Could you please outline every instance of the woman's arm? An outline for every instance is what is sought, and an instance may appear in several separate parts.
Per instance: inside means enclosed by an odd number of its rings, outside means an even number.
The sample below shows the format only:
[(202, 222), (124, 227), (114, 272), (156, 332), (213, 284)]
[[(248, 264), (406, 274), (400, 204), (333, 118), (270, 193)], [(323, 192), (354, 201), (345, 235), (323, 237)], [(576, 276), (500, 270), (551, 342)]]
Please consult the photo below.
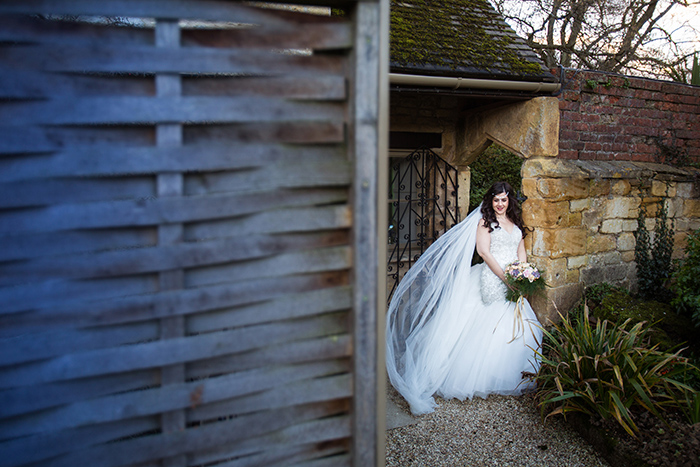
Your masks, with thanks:
[(476, 243), (476, 248), (478, 253), (489, 267), (501, 280), (505, 280), (505, 275), (503, 270), (490, 252), (490, 234), (484, 220), (482, 219), (477, 230)]
[(527, 256), (524, 243), (524, 240), (521, 240), (518, 247), (518, 258), (520, 262), (527, 262)]

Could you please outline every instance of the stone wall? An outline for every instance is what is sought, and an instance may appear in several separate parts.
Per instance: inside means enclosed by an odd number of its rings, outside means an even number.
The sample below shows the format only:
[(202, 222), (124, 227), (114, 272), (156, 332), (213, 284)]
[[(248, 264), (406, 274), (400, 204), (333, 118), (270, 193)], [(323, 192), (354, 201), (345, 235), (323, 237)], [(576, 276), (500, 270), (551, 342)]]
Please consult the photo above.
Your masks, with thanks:
[(700, 162), (700, 87), (671, 82), (631, 77), (613, 74), (579, 70), (566, 70), (563, 90), (559, 97), (560, 119), (560, 144), (559, 159), (619, 161), (620, 160), (664, 163), (683, 166), (691, 162)]
[(634, 289), (636, 284), (636, 267), (634, 262), (635, 232), (640, 204), (644, 203), (648, 209), (647, 229), (653, 231), (657, 206), (668, 189), (668, 214), (675, 222), (675, 239), (674, 258), (682, 255), (688, 233), (700, 228), (700, 171), (693, 169), (678, 169), (667, 165), (628, 161), (589, 161), (552, 158), (532, 158), (525, 161), (523, 167), (523, 192), (528, 198), (523, 204), (524, 222), (534, 231), (525, 239), (530, 260), (545, 271), (546, 280), (550, 286), (547, 299), (533, 304), (541, 320), (557, 320), (557, 309), (565, 312), (578, 300), (584, 287), (595, 283), (608, 282)]

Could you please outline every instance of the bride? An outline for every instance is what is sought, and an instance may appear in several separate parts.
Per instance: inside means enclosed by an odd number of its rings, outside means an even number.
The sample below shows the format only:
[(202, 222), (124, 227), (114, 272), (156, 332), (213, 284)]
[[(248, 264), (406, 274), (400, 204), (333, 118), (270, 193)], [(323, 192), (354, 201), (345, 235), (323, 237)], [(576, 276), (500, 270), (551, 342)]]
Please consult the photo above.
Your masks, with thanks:
[[(523, 238), (526, 234), (512, 187), (506, 182), (497, 182), (487, 192), (480, 207), (434, 242), (405, 275), (392, 298), (386, 318), (387, 371), (392, 384), (408, 402), (415, 415), (433, 411), (436, 406), (433, 396), (463, 399), (492, 394), (517, 395), (533, 388), (533, 383), (523, 378), (523, 372), (537, 373), (539, 366), (535, 353), (542, 339), (542, 331), (529, 303), (523, 299), (519, 317), (516, 312), (516, 304), (505, 300), (504, 268), (516, 260), (527, 261)], [(471, 267), (472, 257), (475, 248), (485, 262)]]

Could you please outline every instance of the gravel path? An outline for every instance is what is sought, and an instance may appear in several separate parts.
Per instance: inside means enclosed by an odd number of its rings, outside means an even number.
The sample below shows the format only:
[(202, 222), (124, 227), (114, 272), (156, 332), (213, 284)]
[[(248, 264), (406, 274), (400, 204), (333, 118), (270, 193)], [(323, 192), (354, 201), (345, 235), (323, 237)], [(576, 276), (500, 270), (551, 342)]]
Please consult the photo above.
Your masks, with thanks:
[[(531, 466), (544, 467), (609, 466), (601, 457), (560, 418), (550, 419), (543, 424), (532, 396), (509, 397), (492, 395), (487, 399), (476, 398), (464, 401), (437, 399), (439, 406), (435, 412), (415, 418), (416, 423), (386, 431), (386, 467), (424, 466), (429, 467), (450, 466)], [(408, 414), (408, 405), (390, 385), (388, 398)]]

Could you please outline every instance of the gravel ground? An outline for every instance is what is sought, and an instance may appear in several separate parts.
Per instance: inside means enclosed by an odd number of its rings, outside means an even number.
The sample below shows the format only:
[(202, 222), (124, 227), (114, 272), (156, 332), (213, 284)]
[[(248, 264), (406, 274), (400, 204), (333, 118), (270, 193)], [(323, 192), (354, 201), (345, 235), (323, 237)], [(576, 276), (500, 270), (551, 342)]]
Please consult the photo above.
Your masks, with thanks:
[[(485, 399), (475, 398), (470, 401), (447, 400), (437, 399), (439, 406), (435, 412), (415, 418), (417, 423), (389, 430), (386, 437), (386, 467), (427, 466), (431, 467), (448, 466), (531, 466), (544, 467), (609, 466), (584, 440), (561, 419), (550, 419), (544, 424), (531, 395), (515, 397), (493, 395)], [(388, 398), (409, 414), (408, 405), (390, 385)]]

